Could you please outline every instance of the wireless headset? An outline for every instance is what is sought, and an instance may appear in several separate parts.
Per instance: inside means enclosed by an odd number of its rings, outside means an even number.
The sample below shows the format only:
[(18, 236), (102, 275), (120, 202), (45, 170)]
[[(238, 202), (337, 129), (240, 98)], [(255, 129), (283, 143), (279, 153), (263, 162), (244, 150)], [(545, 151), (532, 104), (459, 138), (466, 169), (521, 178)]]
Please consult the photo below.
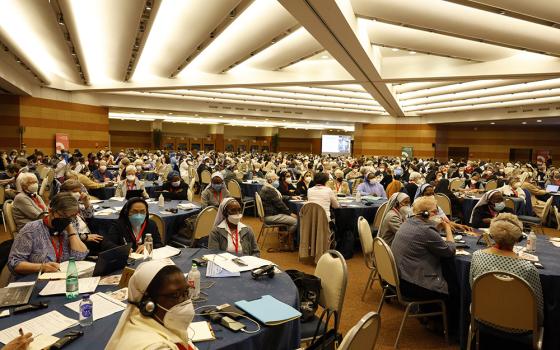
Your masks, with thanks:
[(422, 217), (423, 218), (428, 219), (430, 216), (430, 212), (425, 210), (417, 214), (418, 215)]
[(134, 305), (139, 308), (140, 313), (144, 316), (148, 317), (152, 317), (155, 313), (157, 306), (158, 305), (149, 298), (150, 297), (145, 297), (139, 302), (133, 302), (129, 301), (129, 303)]

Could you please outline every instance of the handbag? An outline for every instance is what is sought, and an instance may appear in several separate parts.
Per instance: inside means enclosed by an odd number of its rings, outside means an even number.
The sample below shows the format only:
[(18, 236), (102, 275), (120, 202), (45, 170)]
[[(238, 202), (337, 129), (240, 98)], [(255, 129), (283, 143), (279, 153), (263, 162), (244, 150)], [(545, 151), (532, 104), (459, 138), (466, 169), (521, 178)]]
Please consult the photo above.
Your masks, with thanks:
[(298, 270), (286, 270), (285, 272), (288, 274), (298, 289), (300, 306), (300, 311), (302, 315), (300, 319), (301, 323), (310, 321), (314, 316), (318, 308), (321, 289), (321, 279), (316, 276), (308, 274)]

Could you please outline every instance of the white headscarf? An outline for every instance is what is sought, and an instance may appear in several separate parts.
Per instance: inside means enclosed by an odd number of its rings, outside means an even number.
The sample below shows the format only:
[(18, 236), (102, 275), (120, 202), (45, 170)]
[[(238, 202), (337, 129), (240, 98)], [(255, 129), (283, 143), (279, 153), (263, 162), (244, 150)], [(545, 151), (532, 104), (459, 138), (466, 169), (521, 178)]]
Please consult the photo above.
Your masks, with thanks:
[(501, 193), (500, 190), (496, 189), (495, 190), (491, 190), (487, 192), (482, 196), (478, 202), (473, 208), (469, 222), (472, 224), (473, 216), (476, 208), (481, 206), (489, 204), (489, 201), (492, 196), (497, 193)]
[[(222, 179), (223, 180), (224, 180), (224, 176), (223, 175), (220, 171), (218, 171), (214, 172), (211, 176), (211, 179), (215, 178), (213, 177), (218, 177)], [(206, 188), (206, 189), (211, 188), (212, 183), (209, 183)], [(225, 184), (222, 185), (225, 186)]]
[(232, 197), (228, 197), (223, 200), (222, 201), (219, 206), (218, 210), (214, 223), (213, 228), (217, 227), (223, 220), (225, 220), (224, 210), (228, 204), (228, 203), (232, 201), (236, 201), (236, 199)]
[(160, 270), (167, 266), (173, 264), (162, 260), (153, 260), (140, 264), (136, 269), (129, 281), (128, 288), (128, 299), (129, 303), (119, 320), (118, 324), (109, 341), (106, 348), (111, 349), (115, 349), (117, 346), (123, 333), (124, 329), (130, 318), (132, 310), (137, 307), (131, 303), (139, 303), (142, 299), (149, 285)]
[(382, 215), (381, 223), (378, 232), (383, 232), (384, 226), (384, 219), (387, 214), (398, 204), (407, 198), (411, 198), (408, 195), (402, 192), (398, 192), (391, 195), (391, 196), (388, 201), (384, 213), (381, 213)]

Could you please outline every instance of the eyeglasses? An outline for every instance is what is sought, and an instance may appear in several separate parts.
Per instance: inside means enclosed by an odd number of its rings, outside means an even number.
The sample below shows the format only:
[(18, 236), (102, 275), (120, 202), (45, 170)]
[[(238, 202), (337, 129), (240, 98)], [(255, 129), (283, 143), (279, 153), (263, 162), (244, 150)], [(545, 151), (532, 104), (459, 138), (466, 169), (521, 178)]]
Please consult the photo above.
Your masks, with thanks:
[(233, 209), (228, 209), (227, 212), (228, 215), (233, 215), (240, 214), (241, 212), (241, 208), (237, 208)]
[(164, 298), (171, 300), (177, 300), (179, 303), (184, 301), (188, 299), (189, 295), (189, 289), (188, 287), (185, 289), (174, 293), (166, 294), (162, 294), (158, 296)]
[(140, 214), (144, 214), (144, 215), (146, 214), (146, 210), (130, 210), (129, 213), (129, 215)]

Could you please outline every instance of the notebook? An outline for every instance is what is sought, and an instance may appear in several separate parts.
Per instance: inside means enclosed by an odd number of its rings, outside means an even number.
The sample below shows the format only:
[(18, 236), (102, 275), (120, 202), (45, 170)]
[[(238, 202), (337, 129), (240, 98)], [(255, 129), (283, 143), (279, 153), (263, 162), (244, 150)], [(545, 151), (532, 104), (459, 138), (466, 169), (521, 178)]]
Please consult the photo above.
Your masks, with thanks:
[(556, 185), (555, 185), (550, 184), (546, 186), (546, 192), (552, 194), (556, 194), (559, 190), (559, 188), (560, 186)]
[(272, 326), (281, 324), (300, 318), (302, 314), (299, 311), (269, 295), (265, 295), (260, 298), (250, 301), (242, 300), (234, 303), (235, 305), (255, 318), (265, 325)]

